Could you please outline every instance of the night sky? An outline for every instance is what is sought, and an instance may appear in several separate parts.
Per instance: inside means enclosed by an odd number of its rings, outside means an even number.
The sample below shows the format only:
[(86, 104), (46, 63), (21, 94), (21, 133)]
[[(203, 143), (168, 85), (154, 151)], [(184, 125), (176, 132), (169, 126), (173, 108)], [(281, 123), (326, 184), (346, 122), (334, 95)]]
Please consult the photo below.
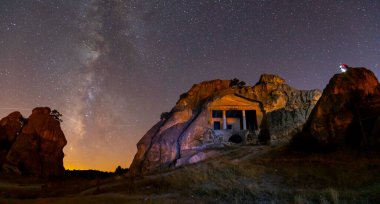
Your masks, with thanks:
[(280, 75), (292, 86), (299, 89), (323, 88), (331, 77), (339, 71), (339, 63), (368, 67), (380, 77), (380, 0), (313, 0), (228, 0), (205, 1), (181, 0), (146, 0), (0, 0), (0, 114), (1, 118), (13, 111), (20, 110), (25, 117), (30, 115), (33, 107), (46, 106), (57, 109), (64, 115), (62, 124), (68, 143), (65, 150), (65, 168), (113, 170), (119, 165), (128, 168), (136, 151), (136, 144), (149, 128), (159, 120), (161, 112), (170, 111), (181, 93), (185, 92), (194, 84), (205, 80), (238, 78), (252, 85), (256, 83), (261, 73), (272, 73)]

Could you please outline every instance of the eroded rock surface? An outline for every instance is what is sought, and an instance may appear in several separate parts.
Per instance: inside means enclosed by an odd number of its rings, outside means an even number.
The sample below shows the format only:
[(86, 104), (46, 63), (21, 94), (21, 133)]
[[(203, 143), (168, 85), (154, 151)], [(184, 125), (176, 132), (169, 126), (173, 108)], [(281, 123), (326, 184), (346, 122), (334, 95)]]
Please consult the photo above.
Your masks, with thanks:
[(67, 142), (60, 126), (60, 122), (50, 115), (51, 111), (50, 108), (44, 107), (46, 108), (35, 108), (32, 112), (31, 116), (27, 119), (23, 119), (22, 115), (18, 112), (13, 113), (1, 120), (0, 124), (2, 132), (2, 137), (1, 144), (8, 148), (3, 148), (5, 156), (1, 164), (4, 171), (22, 175), (48, 178), (49, 177), (63, 175), (64, 171), (63, 162), (63, 148)]
[(298, 131), (306, 120), (308, 115), (318, 100), (321, 94), (320, 90), (301, 91), (293, 88), (286, 84), (284, 79), (275, 75), (264, 74), (260, 78), (258, 83), (254, 86), (246, 86), (239, 84), (235, 84), (230, 80), (215, 80), (203, 82), (195, 85), (187, 92), (182, 95), (171, 112), (162, 115), (162, 120), (158, 123), (137, 143), (138, 151), (130, 167), (132, 173), (138, 175), (143, 172), (182, 165), (196, 161), (197, 155), (205, 155), (201, 153), (207, 146), (205, 142), (210, 130), (207, 124), (209, 117), (207, 106), (208, 104), (225, 96), (237, 96), (249, 100), (257, 102), (262, 106), (262, 112), (266, 113), (261, 128), (261, 132), (263, 142), (278, 143), (288, 142), (294, 133)]
[(3, 164), (6, 156), (15, 140), (21, 131), (23, 124), (25, 120), (21, 114), (20, 112), (13, 112), (4, 118), (0, 120), (0, 164)]
[(380, 136), (379, 132), (380, 116), (380, 85), (374, 73), (365, 68), (348, 68), (345, 73), (337, 74), (333, 76), (324, 90), (322, 96), (313, 110), (301, 134), (295, 138), (295, 142), (299, 145), (309, 148), (328, 149), (340, 147), (352, 147), (357, 148), (374, 146), (379, 144)]

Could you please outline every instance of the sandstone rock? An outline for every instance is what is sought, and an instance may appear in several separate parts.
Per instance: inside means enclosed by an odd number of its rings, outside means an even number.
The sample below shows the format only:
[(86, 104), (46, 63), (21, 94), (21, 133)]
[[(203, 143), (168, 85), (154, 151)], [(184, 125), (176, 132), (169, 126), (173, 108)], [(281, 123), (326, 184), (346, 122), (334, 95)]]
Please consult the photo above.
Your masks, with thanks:
[(296, 134), (300, 132), (308, 117), (318, 100), (322, 93), (318, 90), (303, 91), (293, 90), (289, 90), (284, 93), (288, 93), (287, 102), (286, 107), (272, 111), (267, 113), (265, 122), (269, 132), (271, 140), (271, 144), (282, 144), (286, 143)]
[[(140, 141), (137, 145), (138, 151), (130, 167), (132, 173), (138, 175), (143, 172), (182, 165), (194, 162), (200, 158), (204, 159), (205, 154), (199, 153), (206, 149), (212, 147), (220, 147), (223, 142), (228, 142), (228, 139), (221, 138), (211, 127), (210, 118), (211, 114), (209, 105), (212, 104), (222, 105), (231, 101), (237, 104), (231, 108), (237, 110), (242, 107), (250, 104), (255, 107), (258, 125), (262, 124), (256, 132), (262, 134), (267, 133), (269, 142), (276, 143), (289, 141), (293, 133), (300, 129), (314, 105), (321, 95), (318, 90), (306, 91), (300, 91), (293, 88), (286, 84), (284, 79), (278, 76), (266, 74), (261, 76), (259, 82), (254, 86), (243, 86), (239, 81), (221, 80), (206, 81), (199, 84), (194, 85), (188, 92), (181, 95), (179, 100), (169, 114), (165, 113), (165, 117), (150, 130)], [(278, 110), (281, 114), (264, 115)], [(245, 131), (241, 131), (242, 136), (248, 138)], [(238, 116), (240, 120), (244, 116)], [(287, 131), (279, 131), (284, 129)]]
[[(63, 162), (63, 148), (67, 142), (63, 133), (60, 127), (60, 123), (50, 115), (51, 111), (50, 108), (35, 108), (22, 129), (18, 125), (17, 130), (13, 128), (13, 132), (19, 132), (6, 155), (5, 162), (1, 165), (5, 171), (16, 173), (23, 175), (27, 175), (47, 178), (48, 177), (63, 175), (64, 171)], [(20, 115), (15, 114), (18, 118)]]
[(337, 74), (330, 80), (316, 106), (313, 110), (301, 134), (295, 138), (295, 142), (299, 145), (311, 148), (327, 149), (341, 147), (367, 147), (378, 144), (380, 136), (378, 133), (380, 110), (380, 86), (378, 81), (373, 72), (365, 68), (348, 68), (345, 73)]
[(24, 121), (24, 119), (20, 112), (13, 112), (6, 117), (0, 120), (0, 165), (4, 162), (6, 155), (11, 147), (15, 139), (19, 134), (21, 131)]
[(283, 79), (280, 77), (276, 75), (268, 74), (263, 74), (262, 76), (261, 74), (258, 84), (273, 84), (282, 85), (286, 84), (284, 79)]

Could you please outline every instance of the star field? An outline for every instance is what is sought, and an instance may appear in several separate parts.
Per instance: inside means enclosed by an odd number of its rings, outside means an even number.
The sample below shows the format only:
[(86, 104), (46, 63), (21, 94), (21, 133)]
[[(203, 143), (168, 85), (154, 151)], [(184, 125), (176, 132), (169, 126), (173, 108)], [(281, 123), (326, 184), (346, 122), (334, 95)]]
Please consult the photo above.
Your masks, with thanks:
[(119, 165), (128, 168), (136, 151), (136, 144), (150, 127), (159, 120), (161, 112), (169, 111), (174, 105), (180, 94), (188, 90), (192, 84), (217, 78), (226, 79), (238, 78), (252, 85), (256, 83), (261, 73), (271, 73), (280, 75), (292, 86), (299, 89), (323, 88), (334, 74), (339, 72), (339, 64), (344, 63), (353, 66), (365, 66), (380, 75), (380, 2), (367, 0), (314, 0), (261, 0), (257, 1), (235, 0), (196, 1), (188, 0), (177, 1), (157, 0), (146, 1), (128, 0), (0, 0), (0, 116), (4, 117), (12, 111), (20, 110), (26, 118), (35, 106), (48, 106), (59, 110), (64, 115), (62, 126), (69, 144), (64, 148), (66, 168), (113, 170)]

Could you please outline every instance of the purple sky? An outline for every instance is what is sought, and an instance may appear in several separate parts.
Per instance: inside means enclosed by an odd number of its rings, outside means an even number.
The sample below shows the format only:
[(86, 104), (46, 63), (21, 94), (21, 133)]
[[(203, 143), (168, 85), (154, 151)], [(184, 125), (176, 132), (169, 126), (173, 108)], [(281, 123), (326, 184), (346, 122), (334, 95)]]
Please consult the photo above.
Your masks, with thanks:
[(160, 113), (171, 109), (181, 93), (185, 92), (194, 84), (205, 80), (238, 78), (254, 86), (261, 73), (272, 73), (280, 75), (292, 86), (299, 89), (323, 88), (334, 73), (338, 72), (340, 63), (367, 67), (380, 76), (380, 1), (342, 0), (333, 1), (327, 0), (260, 0), (254, 1), (240, 0), (198, 1), (154, 0), (148, 1), (128, 0), (124, 1), (110, 0), (0, 0), (0, 116), (4, 117), (12, 111), (21, 110), (25, 117), (30, 115), (32, 107), (47, 106), (57, 109), (64, 114), (62, 127), (69, 142), (65, 148), (65, 167), (70, 168), (113, 170), (119, 165), (128, 167), (136, 151), (136, 143), (154, 123), (159, 120)]

